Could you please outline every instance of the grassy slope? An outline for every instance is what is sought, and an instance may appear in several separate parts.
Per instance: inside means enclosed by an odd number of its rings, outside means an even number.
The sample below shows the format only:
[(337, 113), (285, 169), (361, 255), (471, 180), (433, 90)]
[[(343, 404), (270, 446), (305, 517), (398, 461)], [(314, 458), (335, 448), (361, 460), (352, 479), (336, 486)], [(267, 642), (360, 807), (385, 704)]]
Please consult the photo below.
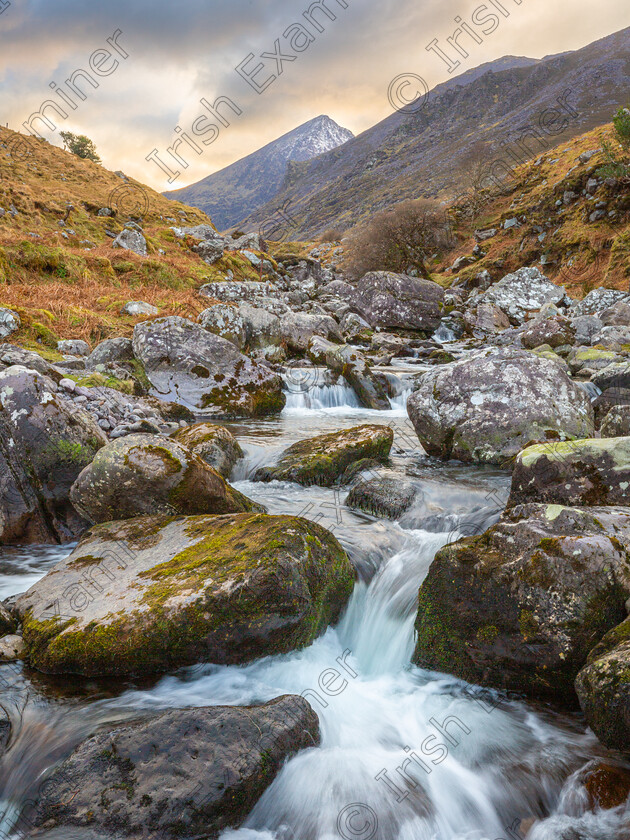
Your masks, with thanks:
[[(538, 166), (533, 160), (514, 170), (510, 194), (488, 199), (478, 216), (471, 220), (454, 208), (457, 248), (431, 267), (436, 280), (446, 287), (455, 280), (473, 276), (487, 268), (495, 281), (507, 273), (523, 266), (537, 265), (544, 254), (550, 262), (542, 269), (549, 278), (564, 286), (573, 297), (581, 298), (593, 288), (601, 286), (627, 290), (630, 282), (630, 194), (628, 187), (615, 189), (603, 188), (596, 193), (596, 201), (587, 201), (582, 195), (573, 203), (558, 209), (556, 203), (568, 189), (580, 194), (588, 179), (604, 161), (602, 154), (597, 154), (585, 165), (578, 160), (581, 153), (601, 148), (603, 138), (612, 139), (612, 126), (607, 125), (589, 132), (544, 153)], [(486, 256), (455, 275), (446, 271), (458, 256), (470, 255), (476, 242), (473, 235), (475, 229), (499, 228), (505, 219), (524, 217), (526, 221), (516, 230), (500, 230), (496, 237), (481, 243)], [(608, 209), (617, 210), (617, 218), (590, 222), (588, 217), (601, 199), (608, 201)], [(541, 227), (546, 235), (541, 243), (536, 226)]]
[[(109, 336), (130, 335), (137, 318), (119, 315), (122, 304), (131, 299), (144, 300), (158, 307), (160, 314), (181, 314), (192, 318), (206, 306), (195, 292), (204, 282), (224, 279), (230, 269), (236, 279), (257, 279), (258, 275), (245, 259), (234, 252), (210, 267), (189, 249), (193, 241), (179, 241), (169, 227), (212, 223), (203, 212), (168, 199), (130, 178), (128, 187), (120, 177), (101, 166), (79, 158), (43, 141), (0, 129), (0, 207), (8, 212), (0, 219), (0, 304), (19, 313), (23, 326), (10, 340), (55, 357), (57, 338), (83, 338), (92, 345)], [(128, 251), (114, 248), (106, 231), (120, 232), (130, 217), (140, 215), (150, 254), (144, 259)], [(99, 209), (110, 206), (117, 211), (114, 217), (97, 216)], [(70, 204), (72, 208), (65, 227), (60, 226)], [(14, 217), (9, 211), (12, 204), (18, 212)]]

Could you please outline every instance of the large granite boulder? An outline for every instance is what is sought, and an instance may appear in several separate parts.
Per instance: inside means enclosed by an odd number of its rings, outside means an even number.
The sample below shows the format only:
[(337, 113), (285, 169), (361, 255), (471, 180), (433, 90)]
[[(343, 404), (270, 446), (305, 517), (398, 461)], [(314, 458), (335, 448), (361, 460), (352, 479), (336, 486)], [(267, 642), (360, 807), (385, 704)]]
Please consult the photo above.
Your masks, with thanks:
[(528, 447), (517, 456), (513, 473), (509, 506), (537, 501), (566, 505), (630, 505), (630, 437), (618, 437), (545, 443)]
[(587, 663), (577, 676), (575, 685), (579, 700), (588, 724), (602, 743), (607, 747), (630, 753), (630, 617), (623, 622), (608, 632), (589, 654)]
[(244, 416), (259, 416), (280, 412), (285, 404), (281, 378), (266, 367), (246, 357), (230, 342), (181, 317), (173, 316), (139, 324), (134, 328), (133, 343), (134, 353), (143, 365), (146, 375), (157, 392), (164, 398), (217, 415)]
[(163, 671), (198, 662), (234, 664), (308, 645), (338, 618), (352, 590), (355, 576), (351, 564), (336, 539), (321, 526), (297, 517), (246, 513), (220, 516), (174, 517), (146, 517), (97, 525), (87, 532), (75, 550), (16, 600), (16, 608), (21, 619), (30, 665), (43, 672), (94, 675), (140, 674)]
[(591, 436), (593, 431), (593, 411), (587, 394), (564, 373), (556, 363), (528, 352), (505, 349), (491, 349), (451, 364), (441, 366), (426, 373), (407, 403), (408, 413), (423, 446), (429, 454), (445, 459), (458, 459), (462, 461), (505, 464), (530, 442)]
[(405, 329), (421, 332), (427, 335), (432, 335), (440, 325), (444, 293), (443, 289), (435, 282), (406, 275), (382, 271), (367, 273), (356, 285), (356, 291), (352, 299), (359, 312), (373, 328), (390, 329)]
[(201, 312), (197, 319), (203, 328), (229, 341), (241, 350), (245, 347), (247, 336), (245, 324), (238, 308), (227, 303), (219, 303)]
[(615, 507), (571, 508), (558, 505), (531, 504), (515, 507), (485, 533), (449, 545), (438, 552), (421, 587), (416, 625), (417, 639), (414, 662), (423, 667), (451, 673), (470, 682), (542, 696), (570, 699), (574, 698), (574, 680), (590, 652), (603, 635), (626, 617), (625, 604), (630, 594), (630, 509)]
[(99, 451), (94, 459), (81, 473), (72, 487), (70, 496), (76, 509), (92, 524), (156, 514), (173, 515), (219, 514), (245, 512), (260, 507), (228, 485), (223, 477), (203, 460), (174, 439), (150, 434), (132, 434), (110, 442)]
[(482, 303), (492, 304), (500, 308), (508, 317), (513, 325), (517, 326), (523, 324), (530, 313), (537, 312), (549, 303), (556, 305), (567, 305), (569, 301), (564, 288), (556, 285), (549, 280), (536, 268), (520, 268), (515, 273), (507, 275), (474, 300), (477, 304)]
[(63, 827), (71, 837), (78, 837), (77, 828), (101, 831), (111, 837), (178, 839), (185, 837), (215, 837), (222, 829), (239, 826), (280, 770), (284, 762), (301, 749), (319, 745), (319, 720), (307, 701), (298, 696), (285, 695), (260, 706), (238, 707), (220, 706), (169, 710), (139, 721), (120, 723), (83, 741), (41, 786), (41, 793), (27, 821), (34, 826)]
[(74, 538), (85, 529), (86, 523), (75, 510), (70, 500), (70, 489), (79, 474), (93, 459), (98, 450), (107, 443), (107, 438), (91, 415), (76, 405), (70, 406), (58, 396), (58, 385), (51, 379), (18, 364), (0, 371), (0, 544), (64, 542)]
[(243, 450), (229, 430), (222, 426), (208, 423), (199, 423), (177, 430), (172, 436), (176, 441), (186, 447), (224, 477), (228, 478), (236, 462), (244, 456)]
[(337, 432), (333, 432), (297, 442), (284, 451), (280, 456), (276, 464), (258, 469), (253, 480), (260, 481), (292, 481), (307, 486), (311, 485), (332, 486), (343, 474), (348, 466), (357, 461), (368, 458), (383, 462), (387, 460), (393, 441), (393, 431), (389, 426), (373, 425), (363, 425)]
[(306, 351), (313, 336), (317, 335), (329, 340), (343, 343), (343, 337), (337, 323), (331, 316), (312, 313), (294, 312), (279, 320), (281, 337), (291, 351), (300, 353)]
[(575, 330), (568, 319), (560, 316), (545, 318), (534, 322), (521, 333), (521, 341), (523, 346), (531, 349), (545, 345), (555, 348), (564, 345), (569, 345), (573, 343), (575, 339)]

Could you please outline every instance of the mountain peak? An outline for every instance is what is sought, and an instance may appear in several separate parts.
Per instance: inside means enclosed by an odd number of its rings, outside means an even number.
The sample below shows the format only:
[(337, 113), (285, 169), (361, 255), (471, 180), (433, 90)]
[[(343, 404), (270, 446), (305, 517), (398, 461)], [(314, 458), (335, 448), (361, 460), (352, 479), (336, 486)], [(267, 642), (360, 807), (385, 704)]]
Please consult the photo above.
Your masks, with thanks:
[(342, 127), (327, 115), (319, 115), (285, 134), (244, 158), (194, 184), (179, 190), (163, 193), (168, 197), (205, 210), (219, 229), (225, 229), (237, 223), (270, 200), (282, 188), (289, 161), (306, 161), (336, 148), (354, 137), (352, 132)]

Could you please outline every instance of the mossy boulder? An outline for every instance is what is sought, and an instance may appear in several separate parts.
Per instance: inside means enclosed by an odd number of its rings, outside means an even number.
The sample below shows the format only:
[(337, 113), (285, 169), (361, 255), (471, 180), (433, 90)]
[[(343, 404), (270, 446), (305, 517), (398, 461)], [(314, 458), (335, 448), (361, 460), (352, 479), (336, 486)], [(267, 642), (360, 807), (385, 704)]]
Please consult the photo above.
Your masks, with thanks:
[(72, 487), (70, 495), (75, 508), (90, 522), (99, 523), (153, 514), (220, 514), (263, 509), (228, 485), (223, 477), (203, 460), (177, 441), (157, 435), (145, 434), (133, 434), (110, 442), (100, 450), (92, 463), (83, 470)]
[(297, 442), (284, 451), (275, 465), (261, 468), (255, 473), (254, 480), (267, 482), (275, 480), (282, 481), (292, 481), (307, 486), (312, 485), (331, 486), (342, 476), (349, 465), (362, 459), (375, 459), (382, 463), (386, 461), (389, 455), (393, 441), (393, 430), (387, 426), (366, 424), (338, 432), (334, 432)]
[(530, 504), (515, 507), (484, 534), (448, 545), (438, 552), (421, 587), (416, 625), (417, 637), (414, 662), (420, 666), (449, 673), (478, 684), (523, 692), (533, 696), (575, 700), (574, 680), (591, 650), (603, 635), (626, 617), (625, 603), (630, 593), (630, 509), (617, 507), (570, 508), (557, 505)]
[(594, 647), (589, 656), (587, 663), (577, 676), (575, 685), (578, 696), (588, 724), (602, 743), (606, 746), (626, 752), (630, 752), (630, 617), (606, 634), (599, 644)]
[(173, 316), (140, 323), (134, 328), (133, 350), (156, 394), (165, 399), (182, 403), (190, 408), (218, 416), (262, 416), (280, 412), (284, 407), (286, 400), (282, 390), (283, 384), (279, 375), (244, 355), (229, 341), (184, 318)]
[(57, 543), (75, 539), (88, 526), (70, 502), (70, 489), (80, 473), (93, 459), (98, 450), (107, 443), (107, 438), (92, 416), (77, 405), (71, 405), (59, 398), (57, 385), (52, 379), (22, 365), (11, 365), (0, 372), (0, 544), (23, 543)]
[(614, 438), (589, 439), (541, 444), (526, 448), (517, 457), (513, 473), (509, 506), (535, 501), (569, 505), (630, 505), (630, 437)]
[(177, 441), (203, 460), (227, 479), (235, 464), (244, 454), (238, 442), (230, 432), (225, 427), (208, 423), (198, 423), (176, 431), (171, 437)]
[(261, 656), (284, 653), (309, 644), (338, 618), (353, 589), (354, 571), (338, 541), (323, 527), (298, 517), (246, 513), (221, 516), (173, 517), (144, 517), (96, 526), (88, 531), (75, 550), (17, 600), (30, 664), (43, 672), (94, 675), (139, 674), (163, 671), (198, 662), (229, 664), (246, 662)]
[(617, 352), (597, 347), (577, 347), (572, 350), (567, 359), (571, 373), (575, 375), (580, 373), (584, 369), (591, 371), (601, 371), (618, 362), (620, 358)]
[(260, 706), (238, 707), (220, 706), (171, 710), (137, 721), (119, 723), (82, 741), (41, 787), (41, 791), (29, 820), (33, 826), (63, 827), (73, 837), (79, 829), (98, 830), (109, 836), (136, 838), (154, 837), (163, 840), (178, 840), (183, 837), (216, 837), (222, 829), (239, 826), (288, 759), (301, 749), (317, 746), (320, 740), (318, 718), (306, 700), (299, 696), (285, 695)]
[(527, 352), (508, 349), (490, 349), (425, 373), (407, 403), (407, 411), (422, 445), (429, 454), (444, 459), (507, 465), (529, 442), (589, 437), (594, 432), (593, 410), (586, 393), (561, 370), (556, 363)]

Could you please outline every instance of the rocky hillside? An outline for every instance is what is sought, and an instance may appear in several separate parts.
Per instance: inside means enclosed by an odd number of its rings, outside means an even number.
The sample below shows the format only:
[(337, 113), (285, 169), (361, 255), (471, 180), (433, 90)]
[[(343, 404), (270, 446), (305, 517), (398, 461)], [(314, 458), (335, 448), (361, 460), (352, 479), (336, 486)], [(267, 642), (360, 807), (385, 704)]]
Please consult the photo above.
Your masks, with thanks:
[[(630, 28), (581, 49), (523, 66), (488, 65), (481, 77), (473, 71), (434, 89), (423, 104), (394, 114), (338, 149), (305, 163), (292, 164), (282, 192), (272, 200), (274, 208), (289, 200), (298, 235), (307, 238), (335, 225), (346, 229), (376, 210), (408, 198), (424, 196), (455, 197), (469, 182), (472, 170), (481, 163), (488, 177), (501, 177), (514, 166), (607, 121), (617, 106), (625, 105), (630, 74)], [(272, 213), (270, 203), (248, 217), (246, 229), (254, 229)]]
[[(181, 189), (164, 193), (170, 197), (199, 208), (210, 214), (220, 230), (226, 229), (236, 224), (272, 199), (282, 187), (289, 161), (306, 161), (337, 148), (354, 137), (353, 133), (340, 126), (327, 116), (322, 115), (298, 127), (253, 153), (218, 172), (212, 174), (198, 182)], [(267, 217), (272, 218), (278, 208), (274, 207)]]

